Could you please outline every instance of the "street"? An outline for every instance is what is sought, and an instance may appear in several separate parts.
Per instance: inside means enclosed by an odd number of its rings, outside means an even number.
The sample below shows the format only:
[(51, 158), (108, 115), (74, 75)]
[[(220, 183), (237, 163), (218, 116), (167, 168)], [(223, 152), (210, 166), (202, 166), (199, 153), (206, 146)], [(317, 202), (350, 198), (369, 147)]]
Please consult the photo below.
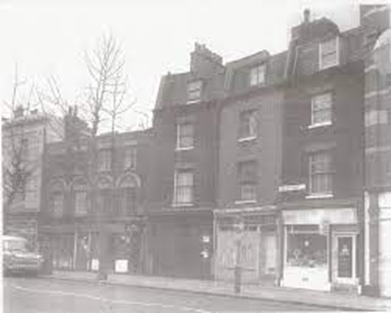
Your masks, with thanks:
[(222, 296), (203, 295), (194, 293), (132, 287), (79, 282), (74, 282), (39, 278), (7, 277), (4, 281), (4, 313), (85, 313), (92, 312), (96, 313), (123, 312), (143, 313), (160, 312), (197, 313), (220, 312), (232, 312), (293, 311), (308, 311), (331, 310), (309, 306), (258, 300), (231, 298)]

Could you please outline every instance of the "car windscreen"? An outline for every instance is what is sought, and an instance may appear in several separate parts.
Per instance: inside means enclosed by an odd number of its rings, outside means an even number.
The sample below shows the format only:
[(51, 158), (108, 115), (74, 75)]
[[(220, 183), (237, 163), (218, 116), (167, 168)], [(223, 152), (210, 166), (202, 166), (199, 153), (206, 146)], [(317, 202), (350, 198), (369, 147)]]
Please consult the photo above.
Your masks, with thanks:
[(26, 251), (27, 249), (27, 242), (24, 240), (4, 240), (3, 243), (4, 250), (13, 251)]

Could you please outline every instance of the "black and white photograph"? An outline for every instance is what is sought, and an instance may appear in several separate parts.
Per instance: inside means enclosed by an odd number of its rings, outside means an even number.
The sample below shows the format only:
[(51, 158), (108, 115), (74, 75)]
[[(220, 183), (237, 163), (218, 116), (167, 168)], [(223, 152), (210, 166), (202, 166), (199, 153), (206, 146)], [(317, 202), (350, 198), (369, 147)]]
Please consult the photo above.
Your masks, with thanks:
[(0, 308), (6, 313), (129, 313), (339, 312), (391, 312), (391, 3), (386, 1), (344, 0), (56, 0), (0, 0), (1, 201), (1, 239)]

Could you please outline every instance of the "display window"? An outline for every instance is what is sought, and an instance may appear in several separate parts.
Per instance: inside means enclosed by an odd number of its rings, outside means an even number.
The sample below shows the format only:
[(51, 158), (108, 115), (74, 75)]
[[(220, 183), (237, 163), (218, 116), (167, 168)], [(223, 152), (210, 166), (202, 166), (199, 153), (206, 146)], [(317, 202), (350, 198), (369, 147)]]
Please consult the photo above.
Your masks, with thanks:
[(327, 267), (327, 236), (319, 233), (319, 231), (313, 231), (306, 229), (299, 229), (294, 230), (292, 229), (288, 229), (287, 238), (287, 246), (286, 265), (294, 267), (299, 267), (322, 268)]

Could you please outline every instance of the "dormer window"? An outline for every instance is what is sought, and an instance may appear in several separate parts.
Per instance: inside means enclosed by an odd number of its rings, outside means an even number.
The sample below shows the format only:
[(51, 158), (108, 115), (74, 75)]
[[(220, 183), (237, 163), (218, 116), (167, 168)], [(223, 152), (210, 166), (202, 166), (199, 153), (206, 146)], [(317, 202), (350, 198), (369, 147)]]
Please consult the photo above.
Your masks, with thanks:
[(255, 86), (263, 84), (265, 81), (265, 68), (266, 70), (265, 64), (261, 64), (253, 67), (250, 70), (250, 86)]
[(332, 39), (321, 43), (320, 46), (320, 58), (319, 62), (320, 70), (339, 65), (339, 39), (340, 38), (336, 37)]
[(202, 89), (202, 85), (203, 85), (201, 80), (196, 80), (198, 81), (193, 81), (188, 83), (187, 94), (187, 103), (191, 103), (198, 102), (201, 100)]

